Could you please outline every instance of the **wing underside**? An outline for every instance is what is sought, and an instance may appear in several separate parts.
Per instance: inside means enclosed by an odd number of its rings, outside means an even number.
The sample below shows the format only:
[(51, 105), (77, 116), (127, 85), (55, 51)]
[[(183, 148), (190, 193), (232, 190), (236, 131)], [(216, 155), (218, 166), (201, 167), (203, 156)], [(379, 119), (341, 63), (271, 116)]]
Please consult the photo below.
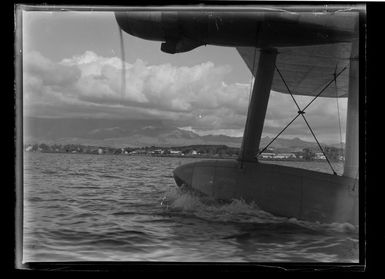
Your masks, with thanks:
[[(321, 97), (347, 97), (349, 78), (349, 67), (351, 56), (351, 42), (334, 44), (297, 47), (286, 47), (278, 48), (278, 53), (276, 65), (286, 82), (291, 92), (296, 95), (314, 96), (318, 94), (330, 81), (334, 79), (334, 75), (343, 70), (334, 83), (322, 93)], [(238, 51), (254, 76), (257, 68), (259, 55), (259, 50), (252, 47), (237, 47)], [(272, 90), (282, 93), (289, 93), (276, 69), (275, 72), (272, 86)]]

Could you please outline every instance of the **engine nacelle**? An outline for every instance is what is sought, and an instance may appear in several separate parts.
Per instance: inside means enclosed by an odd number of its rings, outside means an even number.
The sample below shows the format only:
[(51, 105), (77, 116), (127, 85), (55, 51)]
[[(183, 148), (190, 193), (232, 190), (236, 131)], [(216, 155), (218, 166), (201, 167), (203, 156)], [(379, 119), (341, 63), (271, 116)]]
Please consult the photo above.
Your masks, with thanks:
[(177, 53), (186, 52), (196, 48), (202, 45), (202, 43), (193, 41), (187, 39), (183, 39), (179, 41), (167, 41), (161, 44), (161, 51), (172, 54)]
[[(355, 17), (351, 14), (332, 14), (328, 13), (316, 15), (308, 12), (300, 13), (287, 13), (279, 11), (254, 10), (248, 11), (229, 11), (217, 10), (210, 11), (138, 11), (116, 12), (115, 17), (122, 30), (134, 36), (144, 39), (164, 42), (161, 47), (162, 51), (169, 53), (185, 52), (206, 44), (237, 47), (242, 46), (252, 46), (260, 48), (265, 48), (312, 45), (326, 44), (349, 41), (357, 35), (353, 30)], [(347, 28), (339, 28), (344, 25)]]

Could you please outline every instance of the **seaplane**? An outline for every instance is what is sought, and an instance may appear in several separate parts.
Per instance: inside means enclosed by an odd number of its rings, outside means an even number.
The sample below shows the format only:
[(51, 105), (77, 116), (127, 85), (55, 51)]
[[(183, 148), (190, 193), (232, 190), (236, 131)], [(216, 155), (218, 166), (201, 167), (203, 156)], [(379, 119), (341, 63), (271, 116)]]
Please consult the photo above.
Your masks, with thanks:
[[(359, 22), (364, 10), (362, 6), (357, 5), (333, 7), (329, 6), (297, 7), (214, 7), (123, 9), (115, 12), (115, 17), (120, 28), (126, 33), (146, 40), (159, 41), (161, 51), (171, 54), (183, 53), (205, 45), (214, 45), (220, 47), (235, 47), (247, 65), (254, 78), (239, 159), (206, 160), (180, 165), (172, 172), (177, 185), (187, 187), (218, 200), (242, 199), (247, 202), (255, 202), (259, 208), (274, 215), (314, 222), (327, 223), (348, 223), (358, 226), (359, 220), (359, 84)], [(257, 158), (265, 148), (260, 146), (262, 132), (271, 90), (285, 94), (290, 94), (298, 110), (296, 115), (282, 131), (298, 118), (303, 118), (323, 152), (322, 148), (306, 118), (306, 109), (318, 98), (348, 98), (347, 108), (344, 169), (342, 175), (338, 175), (331, 166), (331, 173), (325, 173), (299, 168), (263, 163)], [(300, 107), (294, 98), (298, 95), (313, 97), (305, 107)], [(333, 86), (338, 84), (338, 90)]]

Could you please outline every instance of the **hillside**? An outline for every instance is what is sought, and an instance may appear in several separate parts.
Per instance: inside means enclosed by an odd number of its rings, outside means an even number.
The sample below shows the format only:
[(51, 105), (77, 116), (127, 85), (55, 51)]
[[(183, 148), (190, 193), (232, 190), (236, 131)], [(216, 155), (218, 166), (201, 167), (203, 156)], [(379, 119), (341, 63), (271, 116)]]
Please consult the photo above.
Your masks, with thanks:
[[(24, 135), (25, 143), (35, 143), (44, 142), (50, 144), (79, 144), (99, 146), (121, 147), (124, 146), (139, 147), (148, 146), (162, 146), (166, 147), (177, 146), (200, 145), (226, 145), (230, 147), (241, 147), (242, 137), (233, 137), (222, 135), (211, 135), (201, 136), (193, 132), (180, 129), (167, 123), (157, 120), (129, 119), (131, 120), (111, 119), (58, 119), (26, 118), (24, 122)], [(317, 149), (316, 143), (304, 141), (299, 138), (288, 139), (282, 138), (277, 138), (271, 146), (280, 151), (298, 151), (306, 148)], [(261, 138), (261, 146), (267, 145), (272, 139), (268, 137)]]

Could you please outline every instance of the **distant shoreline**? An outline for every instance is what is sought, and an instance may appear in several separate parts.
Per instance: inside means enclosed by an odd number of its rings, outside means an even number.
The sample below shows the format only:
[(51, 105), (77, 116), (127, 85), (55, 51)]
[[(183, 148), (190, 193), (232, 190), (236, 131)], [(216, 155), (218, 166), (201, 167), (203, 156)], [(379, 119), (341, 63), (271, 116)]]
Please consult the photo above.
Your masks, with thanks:
[[(165, 157), (178, 158), (182, 159), (184, 158), (207, 159), (211, 159), (215, 160), (220, 159), (220, 160), (229, 159), (233, 159), (237, 160), (238, 156), (220, 156), (198, 155), (183, 155), (161, 154), (115, 154), (109, 153), (97, 154), (93, 153), (71, 152), (57, 152), (35, 151), (23, 151), (26, 153), (35, 153), (56, 154), (60, 154), (83, 155), (94, 155), (101, 156), (105, 155), (114, 156), (133, 156), (138, 157), (136, 156), (145, 157)], [(301, 162), (326, 162), (326, 159), (317, 159), (309, 160), (298, 158), (258, 158), (259, 161), (278, 161)]]
[[(138, 148), (134, 147), (118, 147), (94, 146), (78, 144), (66, 144), (68, 145), (37, 143), (35, 144), (24, 144), (24, 151), (29, 152), (52, 153), (77, 154), (113, 155), (139, 156), (154, 157), (188, 158), (201, 159), (211, 159), (215, 160), (224, 159), (238, 159), (242, 150), (238, 147), (231, 147), (224, 145), (196, 145), (168, 147), (148, 146)], [(325, 161), (327, 157), (330, 161), (339, 162), (343, 161), (343, 150), (331, 147), (325, 147), (324, 152), (320, 152), (316, 150), (312, 150), (308, 148), (304, 148), (300, 151), (294, 150), (271, 149), (264, 153), (259, 154), (258, 160), (268, 162), (270, 161), (275, 162), (286, 161), (290, 162)]]

